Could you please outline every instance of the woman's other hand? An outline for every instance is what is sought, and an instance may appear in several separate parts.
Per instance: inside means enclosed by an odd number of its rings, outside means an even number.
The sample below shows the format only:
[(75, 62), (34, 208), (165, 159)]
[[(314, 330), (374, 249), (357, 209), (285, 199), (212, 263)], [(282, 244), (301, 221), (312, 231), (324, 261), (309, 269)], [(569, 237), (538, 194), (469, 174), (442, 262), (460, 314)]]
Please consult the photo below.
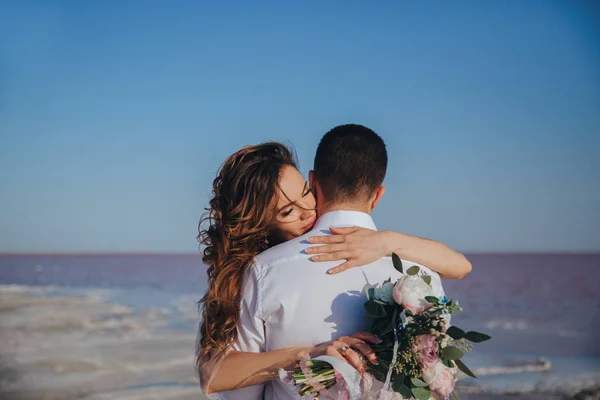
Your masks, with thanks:
[(371, 333), (362, 331), (348, 336), (343, 336), (333, 341), (324, 343), (315, 347), (310, 353), (310, 357), (313, 358), (324, 355), (332, 356), (347, 362), (361, 374), (365, 373), (365, 359), (375, 365), (379, 363), (376, 355), (368, 343), (375, 344), (381, 343), (381, 339)]

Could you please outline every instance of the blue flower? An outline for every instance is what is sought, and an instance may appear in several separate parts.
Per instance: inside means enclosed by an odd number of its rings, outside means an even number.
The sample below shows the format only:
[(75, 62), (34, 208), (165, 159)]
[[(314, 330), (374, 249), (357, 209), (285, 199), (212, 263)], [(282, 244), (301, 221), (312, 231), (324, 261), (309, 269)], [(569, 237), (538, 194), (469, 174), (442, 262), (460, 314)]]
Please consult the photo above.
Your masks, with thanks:
[(408, 323), (412, 322), (412, 319), (409, 315), (407, 318), (406, 314), (406, 310), (404, 310), (399, 314), (400, 320), (400, 321), (398, 324), (398, 329), (401, 331), (405, 330)]
[(439, 298), (439, 304), (444, 305), (448, 303), (449, 299), (445, 296)]

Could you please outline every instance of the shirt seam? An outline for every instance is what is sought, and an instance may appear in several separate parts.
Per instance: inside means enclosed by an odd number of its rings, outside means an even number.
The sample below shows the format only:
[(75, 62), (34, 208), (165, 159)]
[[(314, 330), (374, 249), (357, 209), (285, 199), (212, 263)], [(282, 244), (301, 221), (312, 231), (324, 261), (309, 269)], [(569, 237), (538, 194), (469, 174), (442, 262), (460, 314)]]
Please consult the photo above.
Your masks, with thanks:
[(253, 272), (255, 276), (257, 287), (256, 310), (256, 317), (262, 320), (265, 320), (262, 307), (264, 286), (264, 278), (265, 268), (259, 263), (255, 262), (253, 266)]

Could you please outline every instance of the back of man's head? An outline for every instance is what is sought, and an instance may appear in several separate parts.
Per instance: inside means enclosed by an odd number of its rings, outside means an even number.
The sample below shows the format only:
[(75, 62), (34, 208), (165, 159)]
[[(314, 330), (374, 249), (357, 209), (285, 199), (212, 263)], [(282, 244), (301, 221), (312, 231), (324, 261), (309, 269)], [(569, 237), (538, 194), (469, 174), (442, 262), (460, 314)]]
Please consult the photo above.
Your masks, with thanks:
[(382, 185), (386, 173), (387, 163), (387, 153), (385, 144), (381, 137), (372, 130), (364, 126), (355, 124), (348, 124), (335, 127), (325, 134), (318, 145), (314, 162), (314, 178), (318, 183), (324, 200), (338, 202), (359, 202), (368, 201)]

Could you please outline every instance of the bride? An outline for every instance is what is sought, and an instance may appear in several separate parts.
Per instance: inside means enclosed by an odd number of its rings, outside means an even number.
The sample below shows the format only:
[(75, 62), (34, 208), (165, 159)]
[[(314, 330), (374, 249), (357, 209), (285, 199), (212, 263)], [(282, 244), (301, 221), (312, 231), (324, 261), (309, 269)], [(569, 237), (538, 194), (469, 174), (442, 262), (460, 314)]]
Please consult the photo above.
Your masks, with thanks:
[[(232, 346), (236, 343), (242, 280), (245, 271), (256, 255), (273, 246), (302, 235), (311, 230), (316, 220), (316, 201), (306, 181), (299, 172), (293, 152), (283, 144), (272, 142), (242, 148), (226, 159), (213, 182), (213, 195), (206, 215), (200, 223), (198, 239), (204, 247), (203, 260), (208, 266), (208, 290), (200, 302), (202, 315), (197, 346), (197, 365), (202, 389), (205, 394), (231, 390), (262, 383), (277, 377), (279, 368), (288, 368), (305, 356), (329, 355), (344, 359), (360, 372), (363, 368), (363, 362), (356, 352), (339, 351), (343, 348), (353, 348), (373, 362), (378, 362), (367, 343), (377, 343), (379, 339), (370, 333), (361, 332), (312, 347), (283, 349), (260, 353), (247, 353), (235, 351)], [(337, 273), (349, 268), (368, 264), (394, 252), (401, 257), (427, 266), (439, 273), (442, 278), (461, 279), (471, 271), (471, 265), (463, 255), (438, 242), (391, 231), (374, 231), (363, 228), (332, 228), (333, 236), (320, 236), (310, 240), (311, 244), (324, 245), (314, 248), (307, 245), (307, 251), (315, 262), (340, 260), (344, 263), (328, 272)]]

